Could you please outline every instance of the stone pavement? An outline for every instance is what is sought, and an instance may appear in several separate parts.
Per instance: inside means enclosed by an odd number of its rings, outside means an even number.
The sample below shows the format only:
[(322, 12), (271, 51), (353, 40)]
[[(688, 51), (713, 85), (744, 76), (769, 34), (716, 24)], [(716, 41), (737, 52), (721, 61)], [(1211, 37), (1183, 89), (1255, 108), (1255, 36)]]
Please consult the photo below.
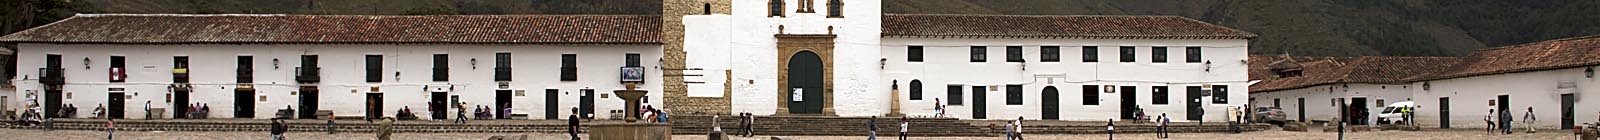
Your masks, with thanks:
[[(1549, 130), (1534, 134), (1520, 133), (1507, 135), (1489, 134), (1474, 129), (1451, 129), (1449, 130), (1400, 131), (1357, 132), (1346, 135), (1353, 139), (1416, 140), (1463, 140), (1494, 139), (1536, 140), (1556, 139), (1571, 139), (1571, 131), (1557, 130)], [(215, 140), (219, 139), (240, 140), (264, 140), (269, 138), (266, 132), (235, 132), (231, 131), (203, 132), (119, 131), (116, 138), (120, 140)], [(1335, 139), (1335, 133), (1319, 132), (1298, 132), (1270, 130), (1268, 131), (1248, 132), (1239, 134), (1219, 133), (1174, 133), (1170, 139), (1184, 140), (1197, 139), (1237, 139), (1292, 140), (1315, 139)], [(48, 139), (81, 140), (104, 139), (106, 133), (102, 131), (67, 130), (47, 131), (31, 129), (0, 129), (0, 140), (33, 140)], [(405, 140), (417, 139), (440, 140), (483, 140), (496, 135), (512, 135), (529, 134), (529, 139), (546, 140), (556, 140), (567, 139), (566, 134), (546, 133), (397, 133), (394, 138)], [(286, 135), (292, 140), (359, 140), (374, 139), (374, 133), (346, 133), (332, 134), (304, 132), (293, 132)], [(1071, 134), (1067, 135), (1027, 135), (1028, 139), (1052, 140), (1057, 139), (1106, 139), (1106, 135), (1094, 134)], [(865, 139), (861, 136), (781, 136), (786, 139), (799, 140), (825, 140), (842, 139), (846, 140)], [(998, 137), (911, 137), (915, 140), (998, 140), (1004, 138)], [(1118, 134), (1116, 139), (1155, 139), (1153, 134)], [(686, 140), (706, 139), (704, 135), (674, 135), (673, 139)], [(736, 140), (767, 140), (768, 136), (758, 136), (749, 138), (735, 137)], [(891, 137), (879, 137), (886, 140), (895, 139)]]

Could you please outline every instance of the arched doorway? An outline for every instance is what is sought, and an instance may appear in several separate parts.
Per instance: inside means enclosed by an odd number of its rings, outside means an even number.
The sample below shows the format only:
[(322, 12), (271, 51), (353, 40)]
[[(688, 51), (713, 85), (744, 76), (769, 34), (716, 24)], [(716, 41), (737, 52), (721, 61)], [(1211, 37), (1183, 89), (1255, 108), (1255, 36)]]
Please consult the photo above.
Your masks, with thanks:
[(1042, 95), (1041, 100), (1042, 104), (1043, 104), (1041, 108), (1042, 112), (1042, 119), (1047, 120), (1059, 120), (1059, 93), (1057, 88), (1053, 86), (1048, 86), (1042, 90)]
[(824, 100), (824, 66), (821, 58), (816, 53), (809, 51), (801, 51), (794, 54), (788, 61), (787, 78), (788, 86), (784, 89), (790, 99), (787, 103), (791, 114), (819, 114), (823, 113)]

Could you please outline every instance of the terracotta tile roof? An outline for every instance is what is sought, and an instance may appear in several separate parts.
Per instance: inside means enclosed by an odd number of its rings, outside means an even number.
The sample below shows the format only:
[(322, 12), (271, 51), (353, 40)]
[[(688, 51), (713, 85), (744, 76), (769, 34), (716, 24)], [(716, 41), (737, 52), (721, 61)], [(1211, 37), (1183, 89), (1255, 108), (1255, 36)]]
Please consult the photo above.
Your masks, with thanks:
[[(1307, 87), (1327, 84), (1342, 83), (1399, 84), (1407, 83), (1411, 79), (1420, 78), (1429, 73), (1438, 72), (1457, 63), (1461, 60), (1453, 57), (1408, 57), (1386, 56), (1368, 56), (1351, 58), (1329, 57), (1295, 57), (1273, 56), (1251, 56), (1250, 76), (1251, 80), (1263, 80), (1249, 87), (1252, 92), (1262, 92), (1302, 88)], [(1275, 72), (1268, 68), (1273, 61), (1290, 60), (1302, 66), (1302, 76), (1290, 77), (1273, 77)]]
[(121, 14), (81, 14), (70, 18), (39, 27), (0, 37), (0, 42), (75, 43), (523, 43), (546, 44), (660, 44), (661, 18), (656, 15), (438, 15), (416, 16), (346, 15), (235, 15)]
[[(1301, 88), (1325, 84), (1346, 83), (1401, 84), (1422, 81), (1499, 74), (1569, 68), (1600, 65), (1600, 35), (1585, 36), (1552, 40), (1480, 50), (1467, 56), (1457, 57), (1405, 57), (1373, 56), (1354, 58), (1325, 58), (1274, 56), (1250, 56), (1250, 80), (1262, 80), (1250, 87), (1251, 92), (1263, 92)], [(1275, 62), (1295, 62), (1302, 67), (1304, 76), (1283, 78), (1274, 77)]]
[(1247, 39), (1255, 38), (1256, 34), (1186, 18), (1177, 16), (1114, 16), (1092, 15), (953, 15), (931, 14), (884, 14), (882, 18), (882, 36), (889, 37), (1007, 37), (1030, 38), (1156, 38), (1160, 39), (1173, 38), (1214, 38)]
[(1588, 36), (1558, 39), (1510, 46), (1480, 50), (1462, 58), (1462, 64), (1417, 80), (1432, 80), (1498, 74), (1545, 70), (1590, 66), (1600, 65), (1600, 34)]

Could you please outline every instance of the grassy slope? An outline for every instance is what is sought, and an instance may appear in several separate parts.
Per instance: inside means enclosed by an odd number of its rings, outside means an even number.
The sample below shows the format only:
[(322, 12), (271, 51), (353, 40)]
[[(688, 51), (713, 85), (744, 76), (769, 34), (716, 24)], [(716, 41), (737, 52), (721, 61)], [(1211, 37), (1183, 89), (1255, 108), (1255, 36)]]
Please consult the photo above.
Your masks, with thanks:
[[(1544, 0), (1526, 1), (1470, 0), (1437, 1), (1427, 0), (1361, 1), (1325, 0), (1120, 0), (1115, 1), (1085, 0), (891, 0), (885, 2), (890, 13), (919, 13), (1034, 14), (1057, 15), (1080, 14), (1107, 15), (1178, 15), (1262, 34), (1252, 42), (1251, 54), (1283, 54), (1326, 56), (1397, 55), (1414, 56), (1438, 56), (1459, 55), (1490, 46), (1503, 46), (1552, 39), (1600, 33), (1595, 27), (1600, 27), (1600, 13), (1600, 1), (1586, 0)], [(964, 11), (995, 11), (991, 12), (965, 12), (941, 9), (948, 5), (977, 5), (979, 8)]]

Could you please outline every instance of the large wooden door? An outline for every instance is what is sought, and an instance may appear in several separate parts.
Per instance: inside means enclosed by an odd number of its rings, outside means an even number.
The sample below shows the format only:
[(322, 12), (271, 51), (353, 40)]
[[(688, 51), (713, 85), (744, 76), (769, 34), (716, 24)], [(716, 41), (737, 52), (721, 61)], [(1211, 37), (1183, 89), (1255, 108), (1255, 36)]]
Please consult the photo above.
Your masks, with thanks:
[(1057, 88), (1052, 86), (1048, 86), (1041, 92), (1042, 98), (1041, 96), (1042, 107), (1041, 109), (1042, 119), (1047, 120), (1058, 120), (1059, 118), (1060, 105), (1059, 104), (1059, 92)]
[(1562, 116), (1560, 129), (1572, 129), (1575, 124), (1575, 101), (1574, 94), (1561, 94), (1561, 110)]
[(595, 97), (593, 89), (582, 89), (580, 93), (581, 94), (580, 99), (580, 112), (584, 118), (592, 118), (593, 112), (595, 111)]
[(497, 90), (495, 97), (495, 107), (493, 111), (496, 119), (503, 119), (507, 118), (510, 114), (506, 114), (504, 110), (511, 107), (512, 101), (511, 99), (513, 90)]
[(188, 118), (189, 116), (188, 111), (190, 107), (189, 96), (189, 91), (183, 90), (175, 90), (173, 93), (173, 116), (176, 118)]
[(1186, 112), (1187, 120), (1201, 120), (1203, 117), (1203, 113), (1201, 97), (1202, 88), (1199, 86), (1190, 86), (1186, 88)]
[(819, 57), (816, 53), (808, 51), (802, 51), (795, 54), (790, 58), (788, 63), (787, 78), (788, 87), (785, 88), (791, 96), (788, 107), (791, 114), (819, 114), (823, 113), (823, 107), (825, 102), (823, 96), (825, 92), (823, 79), (824, 75), (824, 65)]
[(1439, 100), (1439, 104), (1440, 128), (1450, 128), (1450, 98), (1448, 97), (1440, 97)]
[(299, 91), (299, 106), (297, 112), (299, 118), (304, 119), (317, 119), (315, 112), (316, 112), (318, 108), (318, 104), (319, 94), (317, 88), (313, 86), (308, 86), (306, 87), (301, 87)]
[(126, 105), (125, 92), (111, 92), (107, 95), (108, 97), (108, 108), (107, 115), (109, 118), (120, 119), (124, 119), (125, 115)]
[(367, 118), (379, 118), (383, 116), (383, 93), (366, 93), (366, 99), (367, 103), (365, 108), (366, 114), (365, 114)]
[(973, 119), (986, 119), (986, 86), (972, 86), (972, 113)]
[(429, 108), (432, 110), (429, 110), (431, 119), (437, 119), (446, 118), (448, 114), (445, 112), (448, 112), (448, 92), (432, 92), (430, 97)]
[(564, 110), (559, 107), (559, 91), (556, 89), (545, 89), (545, 118), (551, 120), (560, 120), (559, 113), (565, 111), (569, 110)]
[(1121, 86), (1120, 89), (1120, 119), (1135, 119), (1137, 111), (1137, 94), (1135, 86)]
[(255, 90), (236, 90), (234, 94), (234, 118), (254, 118), (255, 100)]

